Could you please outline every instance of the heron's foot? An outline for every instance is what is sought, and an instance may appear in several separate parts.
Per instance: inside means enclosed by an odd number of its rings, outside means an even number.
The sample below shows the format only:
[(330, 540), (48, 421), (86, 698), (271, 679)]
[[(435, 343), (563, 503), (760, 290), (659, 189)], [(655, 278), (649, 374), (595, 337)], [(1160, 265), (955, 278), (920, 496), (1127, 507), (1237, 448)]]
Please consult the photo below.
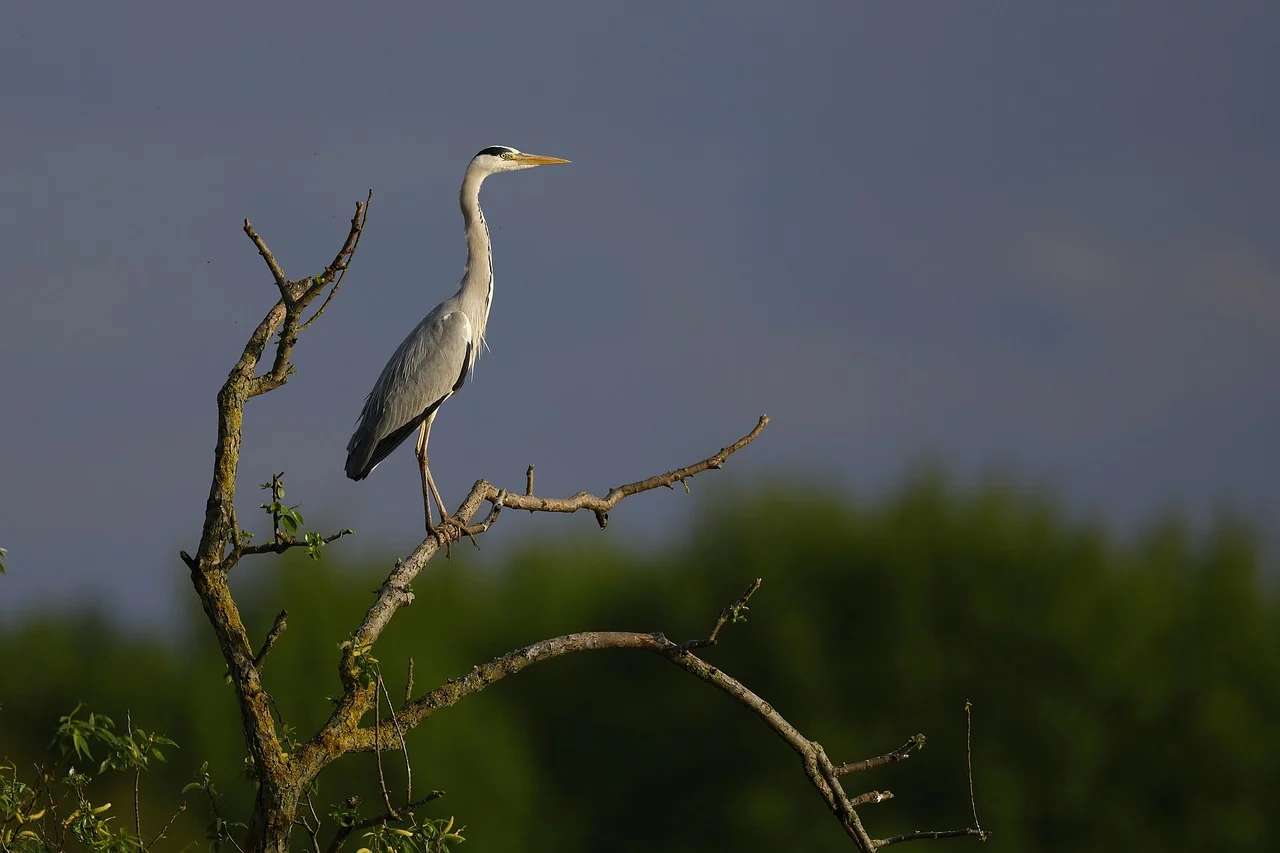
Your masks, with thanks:
[[(447, 559), (450, 555), (450, 542), (460, 540), (463, 535), (467, 536), (478, 551), (479, 545), (475, 537), (465, 524), (457, 518), (452, 516), (443, 517), (439, 524), (433, 527), (429, 527), (429, 532), (437, 537), (438, 541), (445, 545)], [(443, 531), (450, 527), (455, 528), (458, 532), (456, 536), (450, 536)]]

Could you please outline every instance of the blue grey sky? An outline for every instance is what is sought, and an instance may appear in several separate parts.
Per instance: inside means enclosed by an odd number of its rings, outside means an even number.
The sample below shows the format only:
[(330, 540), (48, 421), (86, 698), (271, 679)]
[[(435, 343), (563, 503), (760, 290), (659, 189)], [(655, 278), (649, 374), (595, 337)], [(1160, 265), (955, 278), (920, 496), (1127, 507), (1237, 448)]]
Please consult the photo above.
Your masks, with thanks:
[[(455, 290), (465, 256), (456, 193), (467, 159), (491, 143), (571, 158), (574, 165), (494, 177), (481, 195), (495, 240), (496, 299), (475, 383), (447, 404), (433, 432), (433, 472), (451, 501), (479, 476), (518, 487), (531, 461), (547, 494), (600, 489), (704, 456), (770, 413), (774, 426), (729, 472), (693, 485), (699, 502), (777, 475), (818, 476), (851, 492), (873, 495), (926, 455), (965, 475), (1007, 470), (1054, 490), (1079, 512), (1129, 524), (1172, 506), (1202, 515), (1225, 501), (1268, 528), (1280, 512), (1280, 482), (1273, 469), (1280, 417), (1275, 366), (1280, 362), (1280, 113), (1280, 6), (1264, 2), (562, 3), (87, 3), (7, 2), (0, 27), (1, 133), (0, 544), (9, 549), (0, 607), (6, 620), (42, 606), (99, 602), (128, 623), (162, 622), (187, 589), (176, 549), (195, 545), (214, 441), (213, 394), (275, 289), (239, 224), (249, 216), (293, 278), (318, 271), (340, 243), (355, 201), (376, 192), (367, 235), (335, 306), (301, 341), (291, 384), (250, 406), (242, 474), (242, 519), (261, 501), (254, 487), (279, 470), (311, 519), (357, 528), (349, 553), (403, 553), (420, 539), (421, 506), (411, 450), (399, 450), (364, 484), (343, 478), (344, 447), (364, 395), (393, 347), (431, 306)], [(652, 536), (689, 517), (698, 504), (664, 491), (615, 512), (609, 536)], [(590, 526), (590, 519), (505, 519), (498, 540)], [(480, 566), (501, 553), (494, 547), (466, 559)]]

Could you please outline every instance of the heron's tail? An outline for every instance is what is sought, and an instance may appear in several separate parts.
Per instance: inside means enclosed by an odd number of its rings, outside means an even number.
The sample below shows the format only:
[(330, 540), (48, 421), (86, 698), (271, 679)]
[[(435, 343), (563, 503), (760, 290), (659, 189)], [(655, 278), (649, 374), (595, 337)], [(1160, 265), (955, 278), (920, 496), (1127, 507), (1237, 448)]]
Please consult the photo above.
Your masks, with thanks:
[(375, 439), (376, 434), (373, 430), (367, 429), (362, 421), (348, 443), (348, 455), (345, 468), (347, 478), (357, 481), (365, 479), (377, 466), (385, 458), (409, 437), (417, 429), (430, 412), (425, 412), (381, 439)]
[(359, 481), (365, 479), (372, 471), (376, 464), (370, 464), (373, 448), (366, 443), (357, 445), (353, 439), (352, 445), (349, 445), (345, 469), (346, 475), (350, 480)]

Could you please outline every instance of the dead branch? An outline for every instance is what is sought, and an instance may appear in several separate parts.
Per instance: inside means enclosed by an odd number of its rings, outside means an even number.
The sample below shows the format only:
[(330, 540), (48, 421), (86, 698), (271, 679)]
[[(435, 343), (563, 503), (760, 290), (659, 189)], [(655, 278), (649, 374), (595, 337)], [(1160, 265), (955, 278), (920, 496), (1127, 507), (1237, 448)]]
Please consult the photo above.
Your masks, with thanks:
[[(672, 488), (676, 482), (682, 483), (705, 471), (722, 468), (728, 457), (752, 443), (769, 423), (768, 415), (761, 415), (756, 425), (749, 433), (710, 457), (691, 465), (611, 489), (603, 498), (581, 492), (567, 498), (545, 498), (532, 495), (532, 471), (527, 472), (527, 494), (517, 494), (496, 487), (484, 480), (478, 481), (460, 507), (455, 517), (467, 525), (486, 500), (498, 511), (504, 507), (533, 512), (573, 513), (582, 510), (588, 510), (595, 514), (597, 522), (602, 529), (607, 526), (609, 511), (626, 497), (661, 487)], [(467, 532), (476, 534), (487, 531), (491, 522), (460, 529), (450, 528), (445, 535), (454, 542)]]
[(842, 765), (836, 768), (837, 775), (842, 775), (867, 771), (887, 764), (904, 760), (910, 757), (911, 751), (922, 749), (927, 740), (924, 734), (916, 734), (900, 747), (882, 755), (867, 759)]
[[(298, 335), (300, 314), (327, 287), (338, 279), (352, 261), (366, 222), (370, 196), (356, 206), (348, 233), (333, 262), (320, 275), (291, 282), (262, 237), (246, 219), (243, 228), (266, 263), (280, 297), (252, 332), (217, 395), (218, 424), (212, 475), (200, 540), (195, 556), (182, 552), (181, 557), (190, 570), (191, 580), (218, 642), (240, 706), (245, 737), (259, 787), (248, 847), (281, 849), (286, 843), (298, 801), (287, 755), (282, 749), (271, 712), (270, 698), (261, 685), (260, 657), (253, 652), (247, 631), (228, 584), (229, 569), (242, 554), (273, 550), (261, 545), (248, 550), (241, 545), (234, 504), (245, 405), (248, 399), (283, 385), (292, 369), (290, 356)], [(258, 376), (258, 366), (273, 335), (277, 335), (271, 369)], [(276, 541), (275, 548), (292, 547), (293, 543)]]
[(990, 837), (990, 833), (973, 827), (965, 827), (957, 829), (938, 831), (917, 831), (881, 839), (877, 839), (872, 842), (875, 849), (890, 846), (898, 843), (922, 840), (934, 840), (946, 838), (973, 836), (984, 842)]
[[(317, 735), (294, 756), (309, 780), (338, 755), (355, 748), (348, 735), (371, 708), (374, 694), (366, 680), (361, 678), (360, 657), (374, 645), (396, 612), (414, 600), (409, 585), (441, 548), (465, 535), (476, 535), (488, 529), (504, 504), (533, 511), (571, 512), (585, 508), (595, 513), (602, 526), (607, 522), (607, 512), (626, 497), (687, 480), (705, 471), (722, 468), (729, 456), (753, 442), (769, 423), (768, 415), (762, 415), (753, 429), (739, 440), (697, 463), (612, 489), (602, 498), (582, 492), (569, 498), (544, 498), (531, 495), (512, 495), (484, 480), (477, 481), (456, 516), (457, 525), (441, 525), (435, 534), (429, 536), (406, 558), (398, 562), (381, 586), (374, 601), (360, 625), (346, 644), (339, 665), (339, 676), (345, 689), (328, 721)], [(493, 505), (489, 518), (480, 526), (468, 525), (486, 499)]]
[(254, 664), (260, 671), (264, 664), (266, 657), (287, 626), (287, 611), (282, 609), (277, 615), (271, 628), (268, 633), (260, 650), (254, 658)]
[(242, 228), (254, 244), (270, 271), (283, 299), (287, 300), (291, 298), (290, 288), (283, 271), (273, 254), (264, 241), (257, 233), (249, 220), (245, 219)]
[(358, 208), (352, 220), (347, 240), (323, 273), (315, 279), (321, 288), (332, 280), (332, 285), (324, 301), (311, 317), (300, 325), (299, 331), (303, 331), (319, 319), (337, 293), (344, 278), (364, 230), (364, 221), (373, 193), (369, 189), (363, 211)]
[[(549, 639), (507, 653), (457, 679), (453, 679), (403, 706), (390, 721), (376, 721), (374, 727), (354, 730), (347, 744), (354, 751), (372, 751), (394, 748), (389, 742), (393, 723), (410, 730), (438, 711), (446, 708), (535, 663), (569, 654), (602, 649), (628, 649), (653, 653), (729, 695), (762, 720), (776, 734), (799, 755), (807, 778), (858, 848), (866, 853), (889, 844), (929, 837), (927, 832), (876, 841), (869, 836), (854, 808), (893, 798), (892, 792), (870, 792), (853, 797), (846, 794), (839, 780), (841, 774), (876, 767), (901, 759), (924, 743), (923, 736), (918, 735), (896, 750), (874, 758), (835, 767), (820, 744), (802, 734), (770, 704), (727, 673), (692, 653), (689, 649), (705, 647), (760, 586), (757, 579), (736, 602), (723, 610), (708, 638), (676, 644), (660, 633), (612, 632), (582, 632)], [(946, 831), (935, 836), (973, 835), (986, 839), (987, 833), (976, 827)]]
[(974, 786), (972, 756), (972, 703), (966, 699), (965, 703), (966, 721), (966, 746), (967, 770), (971, 807), (973, 818), (973, 826), (982, 834), (981, 828), (977, 813)]

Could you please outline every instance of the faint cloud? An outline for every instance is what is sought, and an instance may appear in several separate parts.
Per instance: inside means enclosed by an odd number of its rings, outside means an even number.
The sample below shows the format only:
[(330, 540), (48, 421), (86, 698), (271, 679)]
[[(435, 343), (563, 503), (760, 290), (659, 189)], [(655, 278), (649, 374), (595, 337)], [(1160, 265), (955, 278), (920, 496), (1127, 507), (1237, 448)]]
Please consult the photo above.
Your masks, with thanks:
[(1058, 389), (1067, 399), (1088, 400), (1089, 419), (1114, 431), (1145, 429), (1148, 436), (1185, 428), (1188, 423), (1240, 417), (1241, 412), (1262, 413), (1280, 348), (1280, 268), (1264, 249), (1238, 241), (1230, 243), (1209, 235), (1165, 239), (1158, 244), (1116, 237), (1078, 222), (1053, 222), (1032, 227), (1014, 241), (1009, 257), (1010, 272), (1025, 287), (1094, 332), (1092, 349), (1078, 353), (1080, 370)]
[(1261, 331), (1269, 333), (1280, 331), (1280, 263), (1255, 248), (1242, 246), (1214, 246), (1201, 251), (1186, 272), (1193, 293), (1203, 297), (1204, 308), (1220, 314), (1226, 319), (1257, 327)]
[(1016, 240), (1011, 257), (1013, 270), (1023, 276), (1027, 283), (1060, 300), (1063, 308), (1088, 315), (1118, 335), (1170, 333), (1179, 327), (1198, 326), (1213, 320), (1271, 334), (1280, 329), (1280, 265), (1261, 248), (1241, 243), (1230, 243), (1211, 236), (1172, 240), (1157, 246), (1122, 241), (1081, 224), (1061, 222), (1033, 227)]

